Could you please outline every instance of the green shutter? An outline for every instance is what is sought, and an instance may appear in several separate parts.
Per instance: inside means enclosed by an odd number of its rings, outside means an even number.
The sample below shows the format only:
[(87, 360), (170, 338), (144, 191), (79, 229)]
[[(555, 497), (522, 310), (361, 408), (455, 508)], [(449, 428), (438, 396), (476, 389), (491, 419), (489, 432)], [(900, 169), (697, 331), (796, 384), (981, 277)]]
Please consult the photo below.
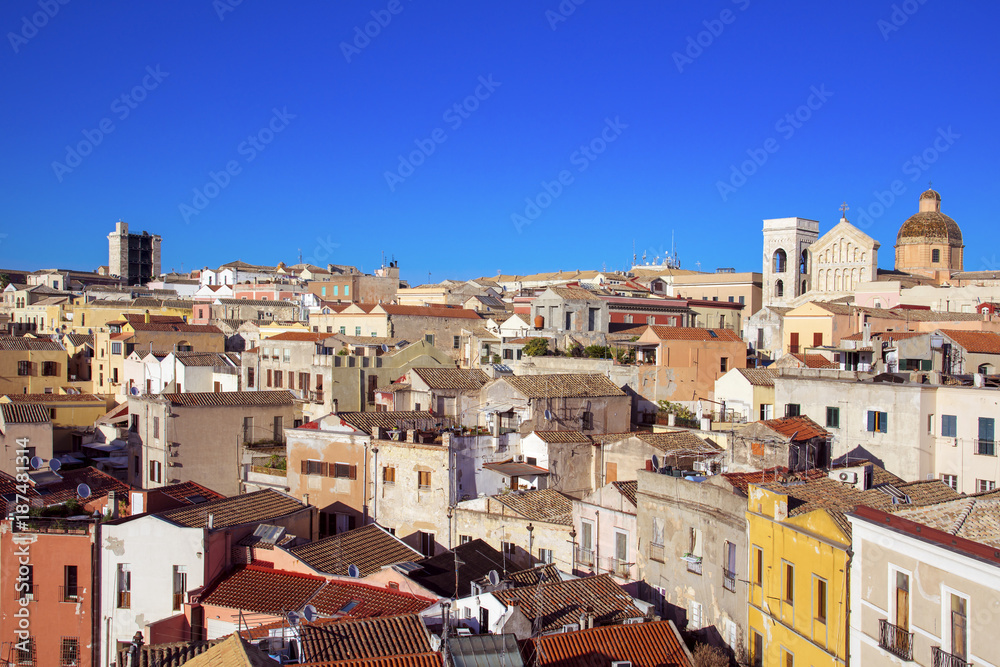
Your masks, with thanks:
[(878, 413), (879, 432), (887, 433), (887, 413), (883, 412)]
[(994, 442), (994, 433), (995, 419), (982, 417), (979, 420), (979, 441)]
[(876, 411), (868, 411), (867, 416), (867, 431), (872, 432), (876, 431)]
[(922, 371), (932, 371), (932, 360), (921, 360), (920, 362)]

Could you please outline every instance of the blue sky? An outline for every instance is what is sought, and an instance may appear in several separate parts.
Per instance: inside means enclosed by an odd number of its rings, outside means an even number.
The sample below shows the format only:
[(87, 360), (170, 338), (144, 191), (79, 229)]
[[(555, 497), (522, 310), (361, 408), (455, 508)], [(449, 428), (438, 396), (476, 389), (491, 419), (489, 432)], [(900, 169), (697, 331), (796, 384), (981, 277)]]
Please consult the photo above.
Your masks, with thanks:
[(441, 3), (413, 0), (291, 3), (207, 0), (152, 3), (8, 0), (0, 10), (0, 85), (5, 97), (0, 109), (0, 266), (94, 268), (107, 262), (107, 235), (119, 218), (163, 237), (163, 269), (187, 270), (238, 259), (260, 263), (307, 261), (377, 267), (383, 252), (396, 258), (410, 282), (563, 269), (623, 268), (635, 252), (661, 256), (670, 249), (672, 231), (684, 268), (761, 270), (761, 219), (796, 215), (820, 220), (822, 232), (836, 223), (842, 200), (881, 244), (880, 265), (891, 268), (895, 235), (931, 179), (965, 234), (967, 269), (998, 268), (995, 205), (1000, 194), (998, 119), (1000, 55), (993, 32), (1000, 14), (997, 2), (843, 0), (835, 3), (716, 0), (709, 2), (611, 2), (607, 0)]

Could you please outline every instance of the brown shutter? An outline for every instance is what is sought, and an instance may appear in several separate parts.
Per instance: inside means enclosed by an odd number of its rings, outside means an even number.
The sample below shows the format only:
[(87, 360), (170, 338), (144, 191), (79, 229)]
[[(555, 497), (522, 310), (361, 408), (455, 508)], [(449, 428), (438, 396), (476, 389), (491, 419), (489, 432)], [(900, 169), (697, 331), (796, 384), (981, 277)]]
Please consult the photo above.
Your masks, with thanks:
[(330, 463), (324, 462), (321, 464), (322, 468), (322, 475), (328, 477), (332, 476), (335, 472), (335, 468), (331, 469)]
[(352, 481), (357, 479), (357, 467), (356, 465), (353, 465), (349, 466), (349, 477)]
[(301, 463), (301, 474), (308, 474), (308, 461), (306, 460), (302, 460)]

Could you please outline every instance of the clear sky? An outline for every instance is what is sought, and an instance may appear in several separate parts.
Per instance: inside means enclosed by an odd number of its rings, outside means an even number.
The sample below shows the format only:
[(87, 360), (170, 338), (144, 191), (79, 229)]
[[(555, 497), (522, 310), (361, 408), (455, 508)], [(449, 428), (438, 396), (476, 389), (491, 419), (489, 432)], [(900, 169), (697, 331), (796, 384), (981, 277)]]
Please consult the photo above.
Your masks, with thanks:
[(119, 219), (163, 237), (163, 269), (185, 270), (239, 259), (255, 263), (334, 262), (375, 270), (383, 252), (396, 258), (410, 283), (510, 273), (626, 266), (633, 255), (663, 256), (670, 248), (672, 231), (683, 268), (760, 270), (762, 219), (795, 215), (820, 220), (822, 232), (836, 223), (842, 201), (882, 245), (880, 265), (891, 268), (895, 234), (930, 181), (964, 231), (967, 270), (1000, 268), (996, 208), (1000, 193), (998, 2), (991, 0), (843, 0), (839, 2), (732, 0), (693, 2), (582, 0), (446, 2), (407, 0), (296, 2), (181, 0), (161, 3), (7, 0), (0, 10), (0, 127), (0, 267), (93, 269), (108, 262), (106, 237)]

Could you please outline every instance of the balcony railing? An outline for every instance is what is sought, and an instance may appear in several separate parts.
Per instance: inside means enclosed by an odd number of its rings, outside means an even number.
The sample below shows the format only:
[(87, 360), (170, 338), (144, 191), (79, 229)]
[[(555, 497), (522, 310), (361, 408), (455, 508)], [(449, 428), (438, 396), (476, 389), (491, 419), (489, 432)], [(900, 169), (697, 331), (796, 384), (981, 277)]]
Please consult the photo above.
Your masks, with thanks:
[(608, 569), (616, 576), (623, 579), (630, 579), (631, 567), (627, 561), (612, 557), (608, 559)]
[(996, 444), (994, 440), (990, 440), (976, 439), (976, 454), (987, 456), (996, 456)]
[(661, 544), (655, 544), (651, 543), (649, 547), (649, 555), (650, 559), (658, 561), (663, 563), (664, 557), (664, 546)]
[(591, 566), (594, 564), (594, 552), (590, 549), (585, 549), (581, 547), (577, 547), (576, 552), (576, 561), (582, 565)]
[(736, 588), (736, 573), (723, 568), (724, 577), (723, 582), (725, 590), (735, 592)]
[(686, 554), (682, 558), (682, 560), (686, 561), (687, 567), (687, 571), (696, 574), (701, 575), (703, 571), (702, 564), (702, 557)]
[(64, 585), (59, 586), (59, 600), (63, 602), (79, 602), (83, 597), (80, 595), (78, 586), (72, 586), (68, 587)]
[(39, 594), (39, 586), (33, 583), (25, 589), (19, 588), (25, 583), (14, 580), (14, 585), (13, 585), (15, 600), (19, 600), (25, 598), (30, 601), (37, 601)]
[(122, 609), (128, 609), (132, 606), (130, 605), (131, 599), (130, 591), (118, 591), (117, 596), (117, 608)]
[(939, 646), (932, 647), (933, 667), (971, 667), (971, 663), (944, 651)]
[(913, 633), (908, 632), (904, 629), (890, 623), (885, 619), (880, 619), (879, 624), (879, 646), (888, 652), (904, 660), (911, 661), (913, 658)]

